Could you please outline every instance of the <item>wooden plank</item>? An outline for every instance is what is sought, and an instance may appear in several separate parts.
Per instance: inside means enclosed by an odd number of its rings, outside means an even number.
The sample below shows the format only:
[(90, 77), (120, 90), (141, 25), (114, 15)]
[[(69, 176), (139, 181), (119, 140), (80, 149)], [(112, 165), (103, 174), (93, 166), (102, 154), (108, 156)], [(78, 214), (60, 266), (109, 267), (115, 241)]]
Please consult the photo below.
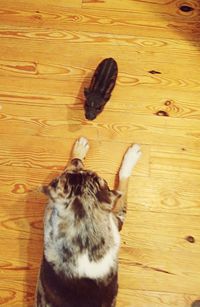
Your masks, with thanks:
[[(16, 143), (15, 137), (8, 139), (8, 135), (3, 135), (1, 138), (2, 142), (0, 146), (0, 162), (1, 166), (21, 167), (38, 168), (62, 171), (69, 159), (70, 155), (75, 139), (65, 139), (67, 140), (56, 139), (52, 142), (50, 138), (31, 137), (21, 136), (18, 143)], [(124, 154), (128, 148), (127, 144), (122, 143), (118, 143), (115, 148), (115, 154), (113, 157), (113, 145), (109, 142), (103, 142), (100, 140), (95, 141), (89, 141), (90, 149), (86, 161), (87, 168), (94, 170), (102, 174), (107, 173), (116, 174), (120, 166)], [(143, 155), (140, 163), (135, 167), (134, 174), (142, 176), (148, 176), (149, 172), (149, 151), (148, 146), (143, 145), (142, 150)], [(4, 146), (5, 142), (7, 144), (6, 149)], [(12, 157), (10, 161), (10, 157)]]
[[(188, 253), (180, 252), (180, 255), (176, 249), (167, 252), (163, 251), (158, 255), (156, 255), (157, 251), (143, 249), (137, 250), (128, 248), (126, 253), (122, 247), (120, 262), (120, 277), (119, 282), (121, 282), (121, 288), (130, 289), (137, 289), (137, 288), (151, 291), (155, 291), (154, 285), (157, 291), (163, 292), (162, 291), (178, 293), (183, 293), (198, 294), (195, 290), (199, 289), (200, 284), (198, 279), (196, 279), (195, 268), (198, 270), (198, 263), (192, 267), (188, 263), (188, 257), (194, 260), (198, 256), (192, 253), (192, 246), (190, 252), (188, 246)], [(124, 287), (125, 279), (130, 276), (129, 282), (131, 281), (128, 286)]]
[[(160, 114), (162, 117), (162, 112), (166, 112), (170, 117), (177, 118), (200, 119), (200, 111), (196, 102), (198, 99), (199, 93), (189, 93), (185, 96), (185, 92), (175, 91), (170, 91), (171, 94), (169, 95), (168, 89), (159, 89), (155, 92), (153, 88), (148, 88), (148, 95), (144, 95), (144, 89), (135, 87), (131, 89), (131, 92), (126, 93), (126, 98), (124, 99), (125, 92), (117, 87), (116, 87), (111, 100), (106, 106), (106, 110), (113, 110), (119, 112), (126, 110), (132, 112), (137, 115), (153, 115)], [(67, 105), (76, 112), (76, 110), (83, 110), (84, 99), (82, 90), (76, 95), (64, 95), (66, 96), (43, 94), (44, 95), (22, 93), (18, 92), (10, 92), (0, 91), (0, 103), (23, 105), (29, 106), (30, 105), (39, 107), (55, 105), (53, 106)], [(169, 97), (173, 97), (173, 100)]]
[[(196, 23), (198, 24), (198, 13), (193, 18), (193, 14), (185, 15), (186, 14), (174, 16), (166, 12), (168, 14), (160, 14), (156, 12), (149, 13), (145, 11), (139, 12), (135, 10), (131, 12), (124, 12), (123, 14), (119, 11), (107, 11), (103, 10), (87, 9), (80, 9), (57, 7), (54, 5), (50, 6), (45, 2), (41, 3), (38, 10), (38, 5), (35, 1), (26, 2), (22, 1), (19, 6), (15, 1), (11, 0), (6, 1), (2, 0), (1, 3), (1, 24), (12, 26), (21, 25), (19, 26), (26, 27), (30, 23), (32, 28), (49, 28), (73, 30), (78, 30), (94, 32), (125, 34), (150, 35), (151, 37), (152, 31), (156, 37), (179, 38), (180, 33), (190, 37), (190, 40), (195, 39), (195, 33), (197, 32)], [(171, 31), (172, 28), (176, 31)]]
[[(20, 25), (11, 26), (4, 24), (0, 26), (0, 38), (6, 40), (8, 37), (11, 43), (11, 39), (16, 39), (22, 41), (22, 42), (32, 40), (30, 41), (45, 42), (43, 41), (61, 43), (61, 42), (70, 44), (71, 47), (74, 44), (75, 47), (78, 42), (78, 46), (83, 44), (87, 44), (90, 48), (94, 46), (121, 46), (134, 47), (134, 50), (138, 51), (142, 48), (145, 50), (150, 50), (154, 47), (154, 52), (161, 50), (165, 53), (173, 50), (174, 52), (181, 51), (185, 54), (188, 50), (192, 55), (198, 53), (198, 42), (193, 41), (189, 41), (181, 37), (174, 39), (159, 37), (151, 35), (152, 36), (137, 35), (133, 31), (129, 34), (121, 33), (123, 34), (112, 33), (112, 31), (105, 32), (93, 32), (81, 31), (81, 28), (77, 29), (77, 31), (71, 29), (41, 28), (36, 28), (28, 27)], [(30, 49), (30, 55), (32, 52)]]
[[(49, 6), (50, 7), (56, 11), (57, 10), (72, 8), (81, 8), (82, 4), (82, 0), (66, 0), (68, 1), (62, 0), (57, 0), (55, 4), (55, 1), (53, 0), (43, 0), (42, 3), (44, 5), (47, 7)], [(19, 0), (16, 7), (21, 8), (19, 9), (24, 8), (24, 9), (29, 7), (32, 6), (36, 9), (39, 9), (34, 12), (39, 14), (39, 13), (41, 5), (41, 1), (39, 0), (34, 0), (36, 1), (29, 0), (31, 1), (27, 2), (23, 0)], [(10, 0), (7, 6), (6, 2), (2, 2), (2, 7), (3, 7), (7, 8), (9, 5), (15, 7), (15, 3), (16, 4), (14, 0)]]
[(130, 203), (129, 210), (133, 209), (136, 210), (159, 212), (164, 212), (180, 214), (193, 215), (199, 215), (200, 211), (200, 180), (199, 176), (192, 174), (185, 175), (184, 172), (178, 175), (172, 172), (171, 173), (163, 174), (163, 173), (158, 176), (152, 176), (148, 178), (142, 178), (135, 177), (131, 178), (130, 183), (130, 187), (128, 197), (128, 203)]
[[(171, 250), (177, 253), (181, 253), (185, 251), (189, 251), (193, 253), (199, 252), (199, 224), (200, 220), (199, 216), (192, 216), (173, 214), (136, 211), (135, 212), (129, 211), (126, 221), (125, 226), (122, 232), (122, 241), (125, 246), (134, 248), (135, 249), (139, 248), (148, 249), (155, 249), (160, 250), (164, 253), (170, 253)], [(189, 243), (187, 239), (188, 237), (193, 237), (195, 244)]]
[[(149, 272), (144, 276), (140, 273), (142, 273), (140, 269), (130, 268), (125, 268), (122, 264), (120, 269), (124, 272), (120, 274), (119, 282), (123, 288), (127, 287), (127, 278), (129, 281), (129, 289), (131, 289), (131, 285), (135, 284), (135, 287), (141, 287), (139, 288), (145, 287), (142, 289), (147, 290), (151, 290), (156, 291), (158, 288), (163, 290), (164, 291), (170, 292), (173, 288), (177, 290), (175, 291), (179, 293), (186, 292), (192, 295), (196, 294), (199, 290), (199, 279), (196, 275), (188, 277), (189, 278), (184, 278), (184, 275), (180, 277), (174, 276), (175, 275), (166, 274), (165, 278), (160, 278), (160, 273), (156, 274)], [(197, 285), (197, 289), (195, 291), (194, 289)]]
[(88, 137), (88, 139), (95, 139), (101, 135), (104, 141), (112, 140), (116, 142), (145, 144), (168, 145), (176, 144), (176, 147), (196, 149), (199, 147), (199, 121), (186, 119), (185, 120), (172, 118), (163, 116), (141, 116), (133, 114), (130, 112), (115, 112), (108, 110), (104, 111), (94, 122), (88, 121), (84, 118), (84, 112), (77, 110), (75, 111), (67, 106), (50, 106), (43, 106), (42, 111), (35, 106), (31, 106), (27, 107), (22, 105), (20, 106), (7, 104), (3, 104), (1, 112), (0, 129), (0, 134), (13, 134), (18, 135), (22, 134), (38, 136), (58, 137), (63, 139), (68, 138), (74, 139), (82, 135)]
[[(2, 39), (0, 54), (2, 58), (0, 64), (1, 70), (1, 74), (11, 74), (11, 76), (26, 76), (32, 78), (45, 78), (58, 80), (62, 80), (68, 77), (77, 79), (86, 77), (90, 77), (97, 65), (103, 58), (112, 56), (118, 61), (119, 69), (119, 80), (122, 79), (119, 83), (123, 83), (123, 78), (131, 78), (138, 76), (143, 76), (146, 72), (146, 78), (157, 79), (164, 79), (165, 85), (171, 82), (167, 79), (172, 79), (171, 83), (184, 89), (187, 84), (191, 87), (199, 86), (196, 76), (199, 72), (199, 68), (194, 65), (198, 59), (198, 44), (190, 46), (188, 41), (180, 41), (180, 47), (175, 40), (167, 40), (154, 38), (131, 36), (104, 34), (98, 33), (90, 34), (83, 32), (65, 32), (60, 34), (62, 39), (45, 39), (46, 36), (59, 37), (59, 33), (55, 32), (49, 34), (45, 32), (40, 32), (33, 34), (23, 34), (23, 29), (15, 30), (19, 38), (14, 37), (10, 40), (10, 34), (13, 30), (9, 28), (0, 32), (3, 37), (4, 31), (6, 36)], [(80, 55), (78, 58), (72, 56), (78, 42)], [(174, 62), (180, 65), (179, 70), (174, 71)], [(25, 39), (22, 35), (29, 35), (31, 39)], [(38, 52), (38, 41), (40, 44), (40, 52)], [(186, 61), (189, 67), (182, 65)], [(151, 70), (159, 72), (150, 74)], [(99, 47), (101, 43), (101, 53), (99, 53)], [(193, 75), (186, 75), (189, 71)], [(48, 41), (48, 53), (46, 45)], [(83, 52), (87, 47), (87, 53)], [(17, 44), (20, 38), (20, 45)], [(189, 51), (190, 57), (187, 56)], [(123, 57), (120, 56), (123, 52)]]
[(0, 289), (1, 297), (0, 304), (5, 307), (9, 306), (10, 307), (31, 307), (33, 306), (34, 296), (34, 291), (33, 287), (31, 283), (36, 281), (32, 279), (27, 275), (28, 276), (24, 278), (26, 282), (27, 280), (28, 286), (25, 282), (21, 282), (13, 280), (11, 284), (13, 285), (6, 284), (7, 280), (3, 279), (1, 279), (0, 284)]
[(166, 174), (172, 172), (178, 176), (182, 172), (186, 177), (189, 173), (194, 174), (200, 175), (200, 164), (199, 149), (189, 150), (183, 147), (181, 148), (176, 148), (168, 146), (167, 147), (163, 146), (151, 146), (151, 162), (150, 171), (152, 175), (160, 175), (164, 173)]
[[(97, 52), (96, 57), (105, 55), (106, 51), (118, 56), (123, 62), (123, 59), (128, 59), (131, 63), (136, 57), (143, 56), (143, 60), (146, 62), (148, 58), (157, 55), (156, 59), (160, 61), (161, 58), (163, 62), (169, 62), (170, 67), (173, 67), (171, 61), (170, 63), (169, 58), (175, 58), (175, 55), (182, 52), (182, 56), (175, 59), (180, 63), (183, 57), (187, 62), (192, 64), (192, 59), (198, 57), (198, 43), (194, 41), (189, 41), (186, 39), (175, 39), (153, 36), (137, 35), (133, 32), (129, 34), (113, 34), (109, 31), (108, 33), (94, 32), (77, 31), (61, 29), (41, 28), (36, 29), (27, 27), (11, 26), (0, 25), (0, 35), (2, 47), (5, 45), (9, 45), (8, 52), (15, 46), (16, 50), (16, 55), (14, 52), (12, 55), (20, 56), (20, 47), (15, 43), (20, 41), (25, 51), (26, 51), (29, 46), (29, 52), (24, 54), (22, 52), (24, 61), (29, 60), (31, 55), (38, 54), (43, 61), (54, 58), (54, 65), (58, 64), (62, 64), (61, 59), (71, 55), (71, 61), (76, 64), (89, 55), (94, 51), (98, 51), (98, 49), (101, 45), (101, 53)], [(67, 52), (78, 45), (81, 50), (86, 46), (88, 47), (87, 52), (82, 54), (77, 59)], [(118, 51), (125, 48), (135, 56), (131, 59), (126, 53), (121, 57)], [(41, 52), (38, 52), (37, 45), (39, 41), (41, 45)], [(138, 69), (143, 63), (138, 62), (134, 69)], [(4, 59), (12, 59), (8, 57), (9, 53), (4, 53)], [(52, 54), (49, 52), (53, 49), (58, 50), (56, 54)], [(187, 69), (184, 65), (179, 69)], [(187, 58), (188, 51), (190, 54), (190, 58)], [(48, 51), (46, 48), (46, 44), (48, 41)], [(108, 47), (118, 47), (120, 49), (111, 48)], [(163, 56), (168, 53), (168, 58)], [(197, 66), (195, 70), (200, 70)], [(61, 47), (59, 50), (56, 46)], [(58, 55), (62, 53), (62, 57)], [(147, 54), (147, 58), (143, 55)], [(176, 75), (179, 71), (175, 71)], [(42, 52), (44, 48), (46, 51)]]
[(134, 306), (141, 307), (160, 307), (158, 306), (167, 307), (185, 307), (192, 306), (192, 303), (198, 299), (199, 299), (198, 293), (197, 295), (190, 295), (185, 293), (181, 294), (170, 293), (166, 292), (159, 292), (140, 290), (136, 290), (122, 289), (121, 287), (118, 296), (118, 302), (117, 307), (136, 307)]
[(125, 12), (123, 11), (133, 12), (137, 11), (138, 12), (148, 12), (149, 14), (154, 13), (158, 13), (165, 17), (165, 14), (176, 17), (185, 16), (185, 17), (194, 18), (198, 16), (199, 3), (195, 1), (190, 1), (189, 6), (192, 10), (189, 12), (185, 12), (181, 10), (182, 3), (177, 3), (174, 1), (169, 2), (168, 0), (153, 0), (138, 1), (124, 0), (123, 2), (119, 0), (111, 0), (113, 1), (105, 0), (104, 1), (98, 0), (83, 0), (83, 8), (89, 8), (107, 10), (118, 11)]
[[(7, 80), (5, 87), (1, 86), (0, 91), (13, 91), (17, 92), (19, 91), (26, 93), (30, 92), (36, 94), (36, 89), (38, 88), (38, 94), (47, 94), (48, 92), (52, 95), (77, 95), (80, 90), (83, 94), (83, 85), (89, 85), (94, 70), (88, 69), (83, 67), (63, 66), (55, 66), (43, 64), (36, 64), (35, 62), (19, 61), (5, 61), (5, 60), (0, 63), (1, 68), (0, 81)], [(134, 68), (130, 69), (134, 62), (129, 66), (129, 62), (125, 60), (125, 65), (130, 68), (128, 72), (120, 72), (117, 81), (118, 92), (124, 97), (126, 92), (130, 90), (131, 95), (134, 89), (134, 88), (149, 89), (168, 89), (183, 91), (190, 91), (195, 92), (199, 91), (199, 83), (196, 79), (198, 72), (191, 77), (184, 77), (177, 75), (167, 73), (154, 75), (148, 72), (148, 68), (151, 72), (150, 66), (143, 67), (138, 74), (134, 72)], [(95, 64), (94, 68), (96, 67), (100, 59), (94, 59)], [(156, 69), (160, 71), (164, 70), (158, 64)], [(186, 71), (181, 71), (184, 76)], [(113, 56), (117, 60), (120, 58)], [(109, 53), (106, 54), (105, 57), (109, 55)], [(139, 61), (143, 61), (140, 57)], [(162, 66), (166, 65), (166, 62), (162, 65)], [(123, 66), (119, 69), (123, 70)], [(67, 60), (69, 63), (70, 59)], [(132, 94), (131, 97), (134, 99)]]

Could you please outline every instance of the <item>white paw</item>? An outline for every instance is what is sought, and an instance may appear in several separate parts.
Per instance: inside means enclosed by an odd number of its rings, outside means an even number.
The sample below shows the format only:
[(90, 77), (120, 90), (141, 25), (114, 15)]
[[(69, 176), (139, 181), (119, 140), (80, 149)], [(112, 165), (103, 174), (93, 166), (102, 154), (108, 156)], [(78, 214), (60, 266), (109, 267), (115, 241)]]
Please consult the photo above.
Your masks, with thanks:
[(124, 178), (128, 178), (131, 174), (132, 171), (140, 157), (141, 156), (140, 145), (136, 144), (134, 144), (128, 149), (123, 159), (119, 174), (120, 179)]
[(73, 158), (78, 158), (82, 160), (84, 159), (89, 149), (89, 145), (88, 140), (84, 137), (80, 137), (75, 143), (73, 150)]

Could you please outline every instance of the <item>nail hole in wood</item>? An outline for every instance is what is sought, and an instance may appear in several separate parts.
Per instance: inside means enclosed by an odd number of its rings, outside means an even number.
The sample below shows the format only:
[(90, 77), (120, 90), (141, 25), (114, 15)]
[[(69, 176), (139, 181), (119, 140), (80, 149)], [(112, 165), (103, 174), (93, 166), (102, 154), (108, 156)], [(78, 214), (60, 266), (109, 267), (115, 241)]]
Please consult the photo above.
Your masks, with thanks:
[(148, 71), (150, 74), (161, 74), (161, 72), (154, 70)]
[(188, 236), (185, 238), (188, 242), (193, 243), (195, 243), (195, 238), (194, 237), (189, 235), (190, 236)]

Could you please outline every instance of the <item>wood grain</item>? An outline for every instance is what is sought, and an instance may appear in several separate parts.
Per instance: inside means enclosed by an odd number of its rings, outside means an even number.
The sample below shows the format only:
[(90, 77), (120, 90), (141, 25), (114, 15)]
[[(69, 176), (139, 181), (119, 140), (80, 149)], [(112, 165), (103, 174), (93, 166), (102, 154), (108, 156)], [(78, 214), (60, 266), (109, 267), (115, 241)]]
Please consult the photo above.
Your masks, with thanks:
[[(128, 209), (127, 218), (121, 236), (121, 248), (119, 256), (119, 290), (117, 307), (197, 307), (199, 301), (200, 247), (200, 112), (199, 101), (200, 77), (199, 60), (200, 56), (199, 31), (200, 1), (158, 0), (103, 0), (42, 0), (1, 0), (0, 21), (0, 191), (1, 198), (0, 217), (0, 307), (32, 307), (37, 276), (43, 249), (43, 217), (47, 199), (38, 192), (38, 187), (47, 183), (62, 171), (68, 160), (75, 139), (83, 135), (89, 139), (90, 149), (84, 166), (96, 170), (113, 188), (123, 154), (131, 143), (141, 144), (143, 154), (131, 177), (128, 193)], [(84, 102), (83, 89), (89, 85), (94, 70), (99, 62), (105, 57), (113, 57), (118, 61), (119, 75), (112, 97), (95, 121), (87, 121), (84, 116)]]
[[(199, 119), (200, 115), (198, 107), (193, 99), (198, 99), (198, 93), (189, 93), (185, 96), (184, 92), (174, 91), (170, 91), (170, 96), (167, 90), (158, 90), (155, 92), (153, 88), (148, 90), (149, 94), (148, 97), (143, 97), (143, 90), (139, 89), (133, 88), (130, 94), (127, 94), (125, 99), (120, 90), (116, 88), (111, 101), (106, 105), (106, 109), (119, 112), (125, 110), (132, 112), (137, 115), (153, 115), (162, 116), (162, 112), (166, 112), (170, 117), (177, 118), (177, 117), (191, 119)], [(34, 93), (30, 93), (10, 92), (0, 91), (0, 100), (1, 106), (5, 103), (9, 104), (26, 105), (42, 107), (45, 105), (48, 106), (57, 105), (55, 106), (65, 105), (69, 106), (73, 110), (83, 110), (84, 99), (82, 90), (77, 96), (67, 94), (64, 96), (58, 95), (48, 95), (48, 93), (41, 95)], [(169, 99), (172, 95), (175, 100)]]
[[(195, 12), (188, 14), (183, 14), (175, 7), (176, 13), (178, 10), (179, 14), (173, 14), (168, 12), (169, 6), (166, 5), (165, 13), (160, 14), (154, 11), (154, 7), (152, 4), (151, 7), (152, 11), (140, 10), (133, 9), (130, 13), (130, 7), (123, 17), (120, 10), (106, 11), (106, 18), (104, 11), (97, 9), (86, 9), (66, 8), (53, 5), (48, 5), (48, 1), (31, 1), (27, 2), (21, 1), (21, 6), (19, 6), (12, 0), (7, 1), (2, 0), (1, 4), (2, 10), (1, 19), (1, 23), (12, 26), (20, 23), (21, 26), (26, 26), (30, 23), (33, 28), (39, 28), (44, 27), (60, 29), (76, 30), (81, 28), (82, 31), (94, 32), (126, 34), (131, 34), (133, 33), (149, 35), (153, 32), (157, 37), (177, 38), (178, 40), (180, 34), (187, 35), (191, 35), (190, 39), (192, 39), (194, 33), (198, 33), (199, 11), (198, 12), (199, 5), (195, 0), (194, 5), (196, 9)], [(40, 8), (38, 11), (38, 3)], [(168, 30), (169, 27), (171, 31)]]
[(186, 119), (183, 126), (181, 118), (173, 118), (162, 116), (144, 116), (136, 115), (131, 112), (121, 111), (120, 119), (118, 113), (108, 110), (99, 116), (95, 122), (89, 122), (85, 120), (84, 114), (83, 110), (78, 110), (74, 113), (74, 108), (63, 106), (59, 106), (59, 112), (56, 111), (58, 107), (54, 106), (49, 107), (43, 106), (42, 110), (35, 106), (31, 106), (27, 107), (23, 105), (19, 108), (18, 105), (3, 104), (1, 113), (0, 128), (1, 133), (5, 134), (9, 133), (19, 135), (27, 134), (28, 135), (62, 138), (74, 138), (83, 135), (90, 135), (90, 139), (95, 139), (101, 135), (103, 140), (114, 140), (117, 142), (124, 142), (129, 144), (133, 142), (147, 144), (166, 145), (170, 146), (175, 143), (180, 148), (190, 149), (195, 149), (199, 148), (199, 120), (195, 120)]
[(147, 306), (150, 307), (157, 307), (161, 306), (164, 307), (169, 307), (173, 306), (176, 307), (186, 307), (190, 306), (192, 302), (197, 300), (199, 297), (198, 295), (178, 294), (166, 292), (158, 292), (142, 290), (138, 290), (120, 289), (118, 307), (136, 307), (134, 306), (141, 307)]
[[(19, 137), (19, 143), (16, 143), (15, 138), (12, 140), (5, 135), (1, 136), (2, 143), (6, 142), (8, 147), (0, 146), (0, 162), (2, 166), (21, 167), (37, 168), (62, 171), (69, 160), (71, 149), (75, 139), (67, 139), (66, 143), (60, 139), (56, 139), (52, 142), (49, 138), (31, 137), (31, 141), (29, 137)], [(110, 162), (110, 154), (113, 145), (108, 142), (99, 140), (99, 141), (90, 141), (90, 151), (87, 158), (86, 167), (90, 169), (96, 169), (96, 171), (100, 173), (117, 174), (119, 168), (124, 154), (127, 148), (127, 144), (117, 142), (115, 155)], [(149, 153), (148, 146), (143, 145), (143, 158), (140, 164), (136, 167), (135, 172), (136, 175), (145, 176), (149, 175), (149, 170), (148, 166), (149, 162)], [(11, 152), (13, 155), (13, 160), (8, 159)], [(58, 153), (57, 147), (60, 149)], [(24, 151), (26, 147), (27, 151)]]

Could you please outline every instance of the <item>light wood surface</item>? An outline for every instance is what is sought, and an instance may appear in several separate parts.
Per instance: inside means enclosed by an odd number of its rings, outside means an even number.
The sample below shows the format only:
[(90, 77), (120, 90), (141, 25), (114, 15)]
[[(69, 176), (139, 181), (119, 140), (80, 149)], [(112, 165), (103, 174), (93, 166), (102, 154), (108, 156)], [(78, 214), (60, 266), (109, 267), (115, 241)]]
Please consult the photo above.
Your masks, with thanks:
[[(177, 0), (57, 0), (0, 0), (0, 191), (1, 197), (0, 220), (0, 305), (7, 307), (32, 307), (37, 274), (42, 253), (43, 239), (43, 216), (46, 198), (37, 191), (38, 186), (48, 182), (63, 169), (69, 157), (71, 148), (77, 137), (84, 136), (89, 139), (91, 148), (85, 166), (97, 171), (112, 187), (123, 155), (129, 145), (135, 142), (141, 144), (143, 155), (131, 177), (128, 198), (128, 216), (122, 232), (121, 247), (119, 258), (119, 290), (117, 307), (200, 307), (200, 117), (200, 47), (199, 38), (200, 2), (196, 0), (181, 1)], [(105, 57), (114, 57), (118, 62), (119, 74), (113, 94), (104, 111), (95, 121), (89, 122), (84, 118), (83, 103), (83, 88), (88, 85), (96, 65)]]

